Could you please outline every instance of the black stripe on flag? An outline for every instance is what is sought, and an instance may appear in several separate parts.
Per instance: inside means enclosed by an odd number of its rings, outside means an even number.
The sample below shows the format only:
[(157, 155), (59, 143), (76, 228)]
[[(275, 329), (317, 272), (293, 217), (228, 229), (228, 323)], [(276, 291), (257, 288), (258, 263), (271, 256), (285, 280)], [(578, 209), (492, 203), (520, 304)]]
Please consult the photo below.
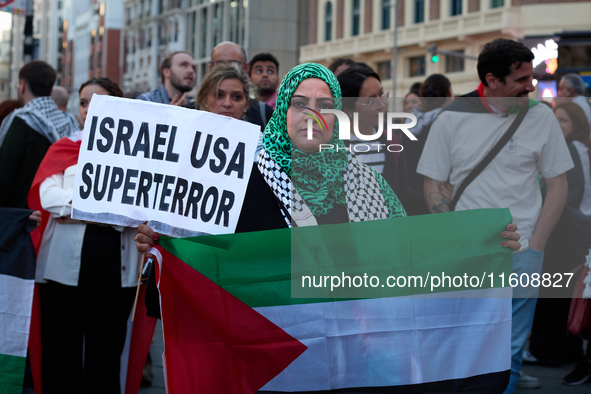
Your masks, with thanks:
[[(310, 391), (290, 392), (293, 394), (419, 394), (442, 393), (489, 394), (496, 394), (503, 393), (509, 381), (510, 374), (510, 370), (499, 372), (486, 374), (465, 378), (409, 385), (382, 387), (351, 388), (320, 391)], [(283, 392), (273, 391), (258, 391), (262, 394), (278, 394)]]
[(36, 256), (29, 232), (35, 229), (35, 224), (29, 217), (32, 211), (24, 209), (8, 208), (0, 207), (0, 274), (16, 277), (29, 280), (34, 279), (35, 275), (35, 266)]

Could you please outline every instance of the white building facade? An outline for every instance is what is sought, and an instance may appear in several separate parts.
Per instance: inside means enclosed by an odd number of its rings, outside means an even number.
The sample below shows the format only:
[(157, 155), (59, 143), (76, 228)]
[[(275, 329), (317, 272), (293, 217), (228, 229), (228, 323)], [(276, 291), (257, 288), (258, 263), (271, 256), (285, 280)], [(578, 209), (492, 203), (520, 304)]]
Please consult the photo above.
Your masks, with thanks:
[(197, 81), (200, 81), (207, 72), (213, 48), (222, 41), (233, 41), (244, 47), (249, 58), (260, 52), (268, 52), (276, 56), (280, 64), (280, 72), (286, 72), (297, 64), (299, 47), (307, 41), (308, 0), (125, 0), (125, 62), (124, 89), (131, 97), (158, 88), (161, 84), (158, 68), (162, 60), (168, 55), (176, 51), (183, 50), (192, 54), (197, 65)]
[(590, 1), (481, 0), (398, 0), (398, 12), (394, 13), (394, 0), (311, 0), (310, 5), (310, 42), (301, 48), (300, 62), (314, 61), (327, 65), (338, 57), (346, 57), (365, 62), (379, 72), (386, 88), (391, 89), (392, 85), (390, 67), (394, 42), (394, 18), (397, 18), (398, 59), (397, 64), (397, 91), (393, 94), (399, 98), (405, 95), (413, 83), (423, 81), (429, 74), (443, 73), (450, 79), (455, 94), (463, 94), (475, 89), (479, 81), (474, 60), (441, 55), (438, 62), (433, 63), (426, 49), (432, 44), (443, 50), (461, 52), (467, 55), (478, 56), (484, 44), (496, 38), (522, 39), (526, 37), (539, 36), (550, 37), (565, 30), (589, 30)]

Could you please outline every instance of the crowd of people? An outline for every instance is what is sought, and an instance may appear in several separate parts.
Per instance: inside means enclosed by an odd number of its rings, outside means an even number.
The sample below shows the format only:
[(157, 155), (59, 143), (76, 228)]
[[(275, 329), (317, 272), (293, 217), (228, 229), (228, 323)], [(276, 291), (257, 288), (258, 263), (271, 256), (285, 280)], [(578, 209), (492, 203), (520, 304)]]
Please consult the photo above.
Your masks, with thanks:
[[(270, 53), (257, 54), (249, 61), (241, 45), (222, 41), (212, 51), (209, 71), (199, 83), (195, 98), (190, 95), (196, 85), (196, 68), (192, 54), (183, 51), (170, 54), (160, 65), (161, 87), (136, 99), (211, 112), (259, 125), (261, 130), (253, 168), (236, 232), (258, 231), (300, 226), (331, 224), (483, 208), (510, 208), (514, 222), (499, 231), (505, 239), (499, 247), (514, 249), (513, 270), (518, 273), (567, 272), (583, 262), (591, 240), (591, 212), (591, 108), (580, 76), (572, 73), (561, 78), (554, 107), (527, 99), (533, 90), (532, 52), (520, 43), (499, 38), (486, 44), (478, 60), (479, 86), (472, 92), (457, 98), (446, 75), (434, 74), (412, 87), (403, 99), (403, 111), (414, 115), (417, 121), (410, 129), (415, 141), (400, 133), (378, 138), (382, 146), (394, 144), (404, 149), (392, 152), (372, 143), (368, 151), (355, 148), (366, 141), (354, 133), (349, 141), (340, 141), (335, 115), (325, 115), (327, 129), (315, 130), (310, 140), (306, 131), (308, 115), (303, 109), (339, 109), (358, 121), (360, 134), (371, 135), (381, 128), (377, 114), (392, 108), (379, 75), (367, 64), (339, 58), (328, 67), (312, 63), (298, 65), (280, 78), (278, 60)], [(41, 233), (34, 241), (38, 253), (35, 281), (40, 284), (43, 354), (43, 389), (45, 393), (82, 392), (119, 393), (120, 358), (126, 338), (127, 320), (133, 305), (142, 252), (148, 252), (158, 241), (158, 235), (144, 224), (137, 229), (83, 222), (71, 218), (74, 175), (88, 108), (94, 94), (124, 97), (119, 86), (107, 78), (92, 78), (79, 87), (79, 119), (66, 112), (67, 91), (55, 85), (56, 73), (46, 62), (35, 60), (24, 65), (19, 73), (19, 99), (0, 102), (0, 191), (0, 207), (32, 209), (31, 219), (39, 222)], [(584, 350), (581, 339), (569, 338), (566, 331), (570, 298), (537, 300), (537, 289), (519, 289), (512, 301), (511, 371), (506, 392), (511, 393), (518, 387), (539, 387), (537, 380), (520, 372), (522, 361), (557, 365), (566, 361), (577, 361), (576, 369), (562, 380), (565, 385), (581, 384), (591, 378), (591, 345)], [(158, 296), (152, 269), (145, 302), (150, 316), (159, 317)], [(338, 149), (319, 151), (320, 144), (330, 144)], [(524, 348), (531, 329), (529, 350)], [(488, 151), (495, 153), (483, 164)]]

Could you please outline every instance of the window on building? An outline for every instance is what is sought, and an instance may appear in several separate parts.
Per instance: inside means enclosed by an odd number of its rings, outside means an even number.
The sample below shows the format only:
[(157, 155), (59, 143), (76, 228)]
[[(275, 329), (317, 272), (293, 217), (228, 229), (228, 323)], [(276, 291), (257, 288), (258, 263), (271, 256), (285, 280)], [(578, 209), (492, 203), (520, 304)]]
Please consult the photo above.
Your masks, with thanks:
[(451, 9), (450, 10), (450, 15), (452, 16), (461, 15), (462, 13), (462, 0), (450, 0)]
[(139, 34), (139, 38), (138, 49), (141, 50), (145, 48), (145, 43), (146, 33), (144, 29), (140, 29)]
[(380, 77), (380, 79), (384, 80), (388, 80), (392, 78), (391, 73), (392, 73), (391, 66), (391, 61), (387, 61), (378, 62), (377, 65), (377, 72)]
[(202, 63), (200, 67), (200, 78), (202, 78), (207, 74), (208, 70), (208, 64), (206, 63)]
[(238, 44), (244, 47), (245, 39), (246, 36), (245, 31), (245, 25), (246, 27), (245, 18), (246, 20), (245, 6), (247, 6), (247, 0), (240, 0), (242, 5), (241, 8), (241, 20), (239, 24), (240, 28), (240, 32)]
[[(464, 70), (464, 58), (453, 56), (446, 55), (445, 58), (445, 73), (459, 72), (463, 72)], [(460, 50), (462, 51), (455, 51), (462, 54), (463, 54), (465, 50)]]
[(60, 1), (58, 1), (57, 4), (57, 9), (60, 10), (61, 10), (62, 6), (62, 2)]
[(164, 10), (164, 0), (158, 0), (158, 11), (157, 9), (158, 15), (162, 14), (162, 13)]
[(204, 7), (201, 12), (200, 23), (201, 28), (200, 29), (201, 33), (200, 42), (200, 58), (204, 58), (208, 56), (207, 47), (207, 9), (209, 8)]
[(496, 8), (503, 7), (504, 5), (504, 0), (491, 0), (491, 8)]
[(333, 3), (329, 2), (326, 4), (325, 13), (325, 41), (331, 41), (332, 37), (332, 23), (333, 19), (332, 12), (332, 4)]
[(360, 0), (353, 0), (352, 15), (352, 25), (351, 36), (355, 36), (359, 35), (360, 27)]
[(424, 0), (414, 0), (414, 23), (420, 23), (424, 22), (424, 15), (425, 11), (424, 4)]
[(215, 46), (222, 41), (222, 18), (221, 5), (217, 2), (214, 7), (213, 24), (213, 46)]
[(239, 41), (238, 40), (238, 32), (237, 28), (238, 24), (238, 18), (239, 8), (237, 2), (232, 2), (230, 6), (230, 41), (235, 42)]
[(382, 30), (386, 30), (390, 28), (391, 12), (391, 0), (382, 0), (381, 5), (381, 28)]
[(196, 28), (196, 23), (197, 19), (196, 18), (197, 12), (195, 11), (193, 12), (192, 12), (190, 17), (191, 21), (191, 29), (187, 29), (191, 32), (189, 35), (189, 52), (192, 53), (196, 53), (196, 49), (195, 45), (196, 41), (195, 42)]
[(413, 57), (409, 58), (409, 77), (418, 77), (425, 76), (425, 56), (415, 56), (417, 57)]

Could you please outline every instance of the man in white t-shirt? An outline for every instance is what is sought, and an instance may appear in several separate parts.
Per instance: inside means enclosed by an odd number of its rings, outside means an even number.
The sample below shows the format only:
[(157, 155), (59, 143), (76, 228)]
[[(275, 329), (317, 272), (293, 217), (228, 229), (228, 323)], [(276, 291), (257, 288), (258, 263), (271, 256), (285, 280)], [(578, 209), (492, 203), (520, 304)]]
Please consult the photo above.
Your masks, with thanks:
[[(446, 107), (433, 124), (416, 172), (425, 176), (424, 193), (430, 213), (449, 211), (450, 202), (443, 191), (447, 184), (452, 186), (455, 194), (463, 181), (508, 130), (520, 111), (529, 105), (529, 111), (511, 139), (464, 191), (454, 210), (509, 207), (521, 237), (522, 250), (513, 256), (513, 272), (526, 274), (541, 273), (545, 244), (564, 207), (567, 194), (567, 184), (565, 172), (574, 167), (558, 122), (549, 108), (528, 99), (528, 94), (533, 91), (533, 53), (522, 44), (511, 40), (497, 39), (485, 45), (478, 59), (478, 72), (481, 83), (478, 89)], [(514, 296), (521, 297), (512, 299), (511, 371), (509, 384), (505, 392), (514, 393), (520, 374), (522, 352), (533, 320), (538, 288), (514, 289)], [(538, 181), (538, 174), (545, 178), (548, 189), (542, 210), (542, 197)]]

